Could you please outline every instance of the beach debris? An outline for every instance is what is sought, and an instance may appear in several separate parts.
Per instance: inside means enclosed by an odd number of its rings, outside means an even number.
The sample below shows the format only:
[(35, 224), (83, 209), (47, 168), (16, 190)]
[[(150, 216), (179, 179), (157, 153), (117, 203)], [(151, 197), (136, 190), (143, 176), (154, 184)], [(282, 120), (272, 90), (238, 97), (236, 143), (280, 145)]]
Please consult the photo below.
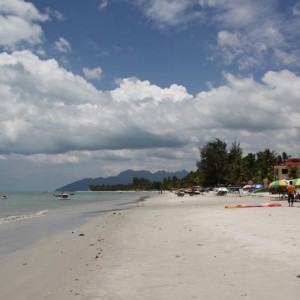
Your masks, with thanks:
[(84, 236), (86, 235), (82, 233), (80, 234), (78, 235), (80, 236)]
[(26, 262), (22, 264), (24, 265), (23, 266), (27, 265), (27, 262)]
[(299, 275), (298, 273), (297, 278), (300, 278), (300, 274)]

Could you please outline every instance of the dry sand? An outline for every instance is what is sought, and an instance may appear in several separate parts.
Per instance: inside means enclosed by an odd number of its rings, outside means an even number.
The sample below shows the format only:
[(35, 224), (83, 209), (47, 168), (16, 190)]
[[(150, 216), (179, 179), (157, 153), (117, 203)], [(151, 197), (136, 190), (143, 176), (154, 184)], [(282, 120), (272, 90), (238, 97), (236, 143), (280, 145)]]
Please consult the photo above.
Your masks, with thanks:
[(238, 196), (228, 196), (217, 197), (210, 194), (205, 195), (178, 197), (171, 193), (164, 193), (149, 199), (130, 210), (107, 214), (71, 231), (64, 232), (41, 241), (0, 261), (0, 300), (30, 300), (52, 299), (59, 300), (77, 299), (96, 300), (138, 299), (155, 300), (197, 299), (208, 300), (236, 299), (275, 300), (299, 300), (300, 294), (300, 203), (296, 203), (294, 208), (287, 207), (287, 202), (281, 202), (283, 207), (263, 208), (224, 209), (224, 205), (236, 203), (269, 202), (268, 197)]

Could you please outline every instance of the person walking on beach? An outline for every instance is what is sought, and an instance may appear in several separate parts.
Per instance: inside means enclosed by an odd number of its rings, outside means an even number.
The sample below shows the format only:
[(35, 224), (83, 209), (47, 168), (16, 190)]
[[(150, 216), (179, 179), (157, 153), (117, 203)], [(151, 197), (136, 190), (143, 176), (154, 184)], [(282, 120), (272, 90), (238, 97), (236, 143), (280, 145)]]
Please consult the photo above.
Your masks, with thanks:
[(293, 206), (294, 200), (294, 196), (296, 192), (296, 190), (295, 186), (294, 186), (292, 181), (290, 181), (288, 187), (287, 186), (288, 199), (289, 207), (292, 206)]

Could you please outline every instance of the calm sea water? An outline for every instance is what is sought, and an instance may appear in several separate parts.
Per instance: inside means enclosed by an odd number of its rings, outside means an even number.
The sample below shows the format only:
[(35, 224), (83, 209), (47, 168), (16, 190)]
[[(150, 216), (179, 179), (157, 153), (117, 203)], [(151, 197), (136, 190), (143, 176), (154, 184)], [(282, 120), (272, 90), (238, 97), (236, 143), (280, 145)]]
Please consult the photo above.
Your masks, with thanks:
[(82, 224), (91, 218), (103, 215), (107, 212), (112, 211), (128, 209), (135, 207), (137, 202), (149, 197), (153, 193), (147, 192), (75, 192), (74, 195), (70, 195), (71, 200), (58, 200), (53, 193), (29, 192), (22, 193), (18, 192), (11, 193), (7, 192), (1, 192), (7, 195), (7, 199), (0, 199), (0, 259), (8, 254), (21, 249), (51, 234), (73, 228)]
[(17, 221), (21, 219), (34, 218), (47, 214), (51, 211), (67, 208), (80, 205), (97, 204), (101, 207), (101, 205), (108, 204), (114, 205), (129, 202), (133, 202), (144, 196), (150, 194), (143, 192), (78, 192), (73, 195), (70, 195), (70, 200), (58, 200), (54, 195), (54, 193), (28, 192), (17, 192), (11, 193), (0, 193), (7, 195), (7, 199), (0, 199), (0, 224), (4, 223)]

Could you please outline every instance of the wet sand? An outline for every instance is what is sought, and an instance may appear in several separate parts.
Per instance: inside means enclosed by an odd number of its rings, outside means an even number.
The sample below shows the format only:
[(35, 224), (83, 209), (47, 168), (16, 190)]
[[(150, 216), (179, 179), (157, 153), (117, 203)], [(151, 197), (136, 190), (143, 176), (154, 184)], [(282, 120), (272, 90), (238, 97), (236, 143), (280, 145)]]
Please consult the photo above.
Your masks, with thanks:
[(262, 208), (224, 209), (229, 204), (245, 204), (256, 202), (270, 202), (268, 197), (247, 196), (241, 197), (229, 195), (217, 197), (211, 194), (179, 197), (171, 193), (163, 193), (139, 203), (136, 208), (124, 211), (111, 212), (102, 217), (93, 219), (88, 223), (76, 228), (49, 237), (0, 261), (0, 299), (30, 300), (51, 299), (123, 300), (146, 299), (201, 299), (210, 300), (231, 299), (280, 300), (285, 299), (298, 300), (300, 292), (300, 202), (296, 203), (294, 207), (287, 207), (287, 202), (280, 202), (282, 207)]

